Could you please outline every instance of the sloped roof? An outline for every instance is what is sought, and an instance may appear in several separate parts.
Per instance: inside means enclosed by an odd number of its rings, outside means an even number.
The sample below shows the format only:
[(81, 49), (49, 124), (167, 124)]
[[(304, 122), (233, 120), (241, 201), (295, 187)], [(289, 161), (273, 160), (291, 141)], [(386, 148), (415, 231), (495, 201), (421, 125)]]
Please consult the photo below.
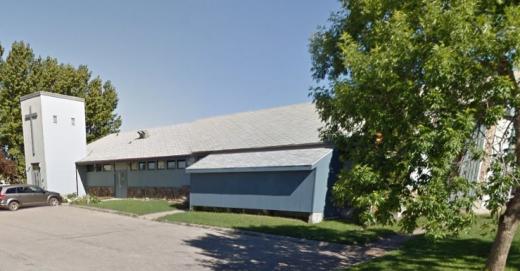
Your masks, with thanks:
[(187, 168), (187, 173), (203, 173), (226, 172), (248, 172), (262, 170), (260, 171), (299, 170), (312, 170), (318, 162), (328, 154), (332, 152), (332, 149), (326, 148), (311, 148), (309, 149), (300, 149), (286, 150), (268, 151), (246, 152), (218, 154), (210, 154)]
[(87, 145), (87, 156), (78, 162), (88, 162), (178, 156), (187, 155), (199, 152), (207, 152), (275, 147), (282, 147), (321, 143), (318, 130), (322, 125), (314, 104), (306, 103), (262, 110), (208, 118), (197, 120), (193, 122), (169, 126), (147, 129), (149, 136), (143, 139), (138, 139), (137, 131), (112, 134)]

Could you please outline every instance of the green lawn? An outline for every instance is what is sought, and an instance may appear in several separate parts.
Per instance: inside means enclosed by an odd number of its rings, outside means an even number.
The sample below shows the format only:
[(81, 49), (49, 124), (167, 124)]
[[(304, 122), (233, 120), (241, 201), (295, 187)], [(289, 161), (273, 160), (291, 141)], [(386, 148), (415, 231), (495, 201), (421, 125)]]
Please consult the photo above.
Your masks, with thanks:
[(168, 211), (176, 209), (175, 206), (169, 203), (165, 200), (149, 200), (127, 199), (122, 200), (110, 200), (102, 201), (98, 203), (85, 205), (94, 207), (98, 208), (109, 209), (139, 215), (141, 215), (159, 212)]
[[(445, 271), (466, 270), (482, 270), (484, 266), (494, 235), (487, 230), (483, 230), (480, 225), (485, 219), (481, 218), (478, 224), (473, 227), (466, 233), (456, 238), (451, 238), (434, 242), (422, 236), (407, 241), (402, 248), (383, 257), (371, 261), (351, 269), (356, 271), (375, 270), (441, 270)], [(516, 236), (508, 258), (508, 270), (513, 270), (520, 271), (520, 230)]]
[(395, 233), (391, 228), (375, 227), (364, 230), (361, 226), (339, 221), (325, 221), (318, 224), (309, 224), (301, 220), (295, 219), (269, 216), (229, 213), (191, 211), (189, 212), (176, 214), (167, 216), (160, 219), (164, 221), (207, 225), (230, 228), (245, 230), (310, 239), (324, 241), (348, 244), (363, 243), (375, 240), (380, 236)]

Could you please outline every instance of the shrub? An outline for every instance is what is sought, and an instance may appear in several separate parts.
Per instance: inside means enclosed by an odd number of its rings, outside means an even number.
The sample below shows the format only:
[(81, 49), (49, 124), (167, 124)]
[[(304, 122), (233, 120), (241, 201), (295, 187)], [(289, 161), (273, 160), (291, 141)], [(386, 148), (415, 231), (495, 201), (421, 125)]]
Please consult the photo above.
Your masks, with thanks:
[(89, 195), (85, 195), (87, 196), (68, 198), (66, 199), (72, 204), (84, 205), (95, 204), (101, 202), (97, 197)]

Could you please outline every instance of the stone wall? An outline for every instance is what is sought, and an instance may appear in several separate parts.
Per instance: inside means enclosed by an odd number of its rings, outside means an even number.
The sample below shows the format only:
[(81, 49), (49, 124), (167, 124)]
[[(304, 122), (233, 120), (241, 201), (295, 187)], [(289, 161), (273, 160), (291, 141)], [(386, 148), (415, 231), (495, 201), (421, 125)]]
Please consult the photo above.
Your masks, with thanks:
[(87, 192), (90, 196), (91, 195), (98, 197), (113, 197), (114, 195), (114, 191), (112, 186), (90, 186), (89, 188), (88, 186)]
[(128, 187), (127, 194), (128, 198), (141, 198), (145, 197), (154, 198), (179, 199), (187, 198), (190, 191), (189, 186), (183, 186), (181, 187)]

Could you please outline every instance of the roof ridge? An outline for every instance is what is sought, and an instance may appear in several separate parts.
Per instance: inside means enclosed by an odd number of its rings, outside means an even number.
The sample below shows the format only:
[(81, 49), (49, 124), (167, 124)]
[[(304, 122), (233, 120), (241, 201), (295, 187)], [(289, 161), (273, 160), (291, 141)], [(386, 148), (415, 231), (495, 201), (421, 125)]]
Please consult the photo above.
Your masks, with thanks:
[[(297, 106), (310, 105), (314, 105), (310, 102), (304, 102), (306, 103), (301, 103), (285, 105), (281, 106), (266, 108), (255, 110), (244, 111), (227, 114), (206, 117), (186, 122), (182, 122), (174, 124), (170, 124), (159, 126), (148, 127), (144, 128), (134, 129), (127, 131), (117, 132), (109, 134), (88, 144), (91, 144), (97, 141), (112, 135), (119, 136), (117, 135), (124, 134), (122, 135), (136, 133), (141, 130), (151, 130), (165, 128), (175, 128), (182, 125), (191, 125), (203, 121), (214, 120), (222, 118), (245, 114), (255, 113), (260, 112), (266, 112), (268, 111)], [(190, 130), (190, 134), (192, 129), (187, 129)]]
[(97, 161), (153, 157), (163, 157), (204, 152), (212, 152), (228, 150), (257, 149), (276, 147), (301, 146), (323, 142), (318, 133), (322, 122), (312, 103), (301, 103), (290, 105), (205, 118), (190, 122), (147, 128), (151, 135), (144, 139), (135, 140), (138, 136), (135, 130), (110, 134), (89, 144), (87, 148), (89, 152), (82, 161)]

